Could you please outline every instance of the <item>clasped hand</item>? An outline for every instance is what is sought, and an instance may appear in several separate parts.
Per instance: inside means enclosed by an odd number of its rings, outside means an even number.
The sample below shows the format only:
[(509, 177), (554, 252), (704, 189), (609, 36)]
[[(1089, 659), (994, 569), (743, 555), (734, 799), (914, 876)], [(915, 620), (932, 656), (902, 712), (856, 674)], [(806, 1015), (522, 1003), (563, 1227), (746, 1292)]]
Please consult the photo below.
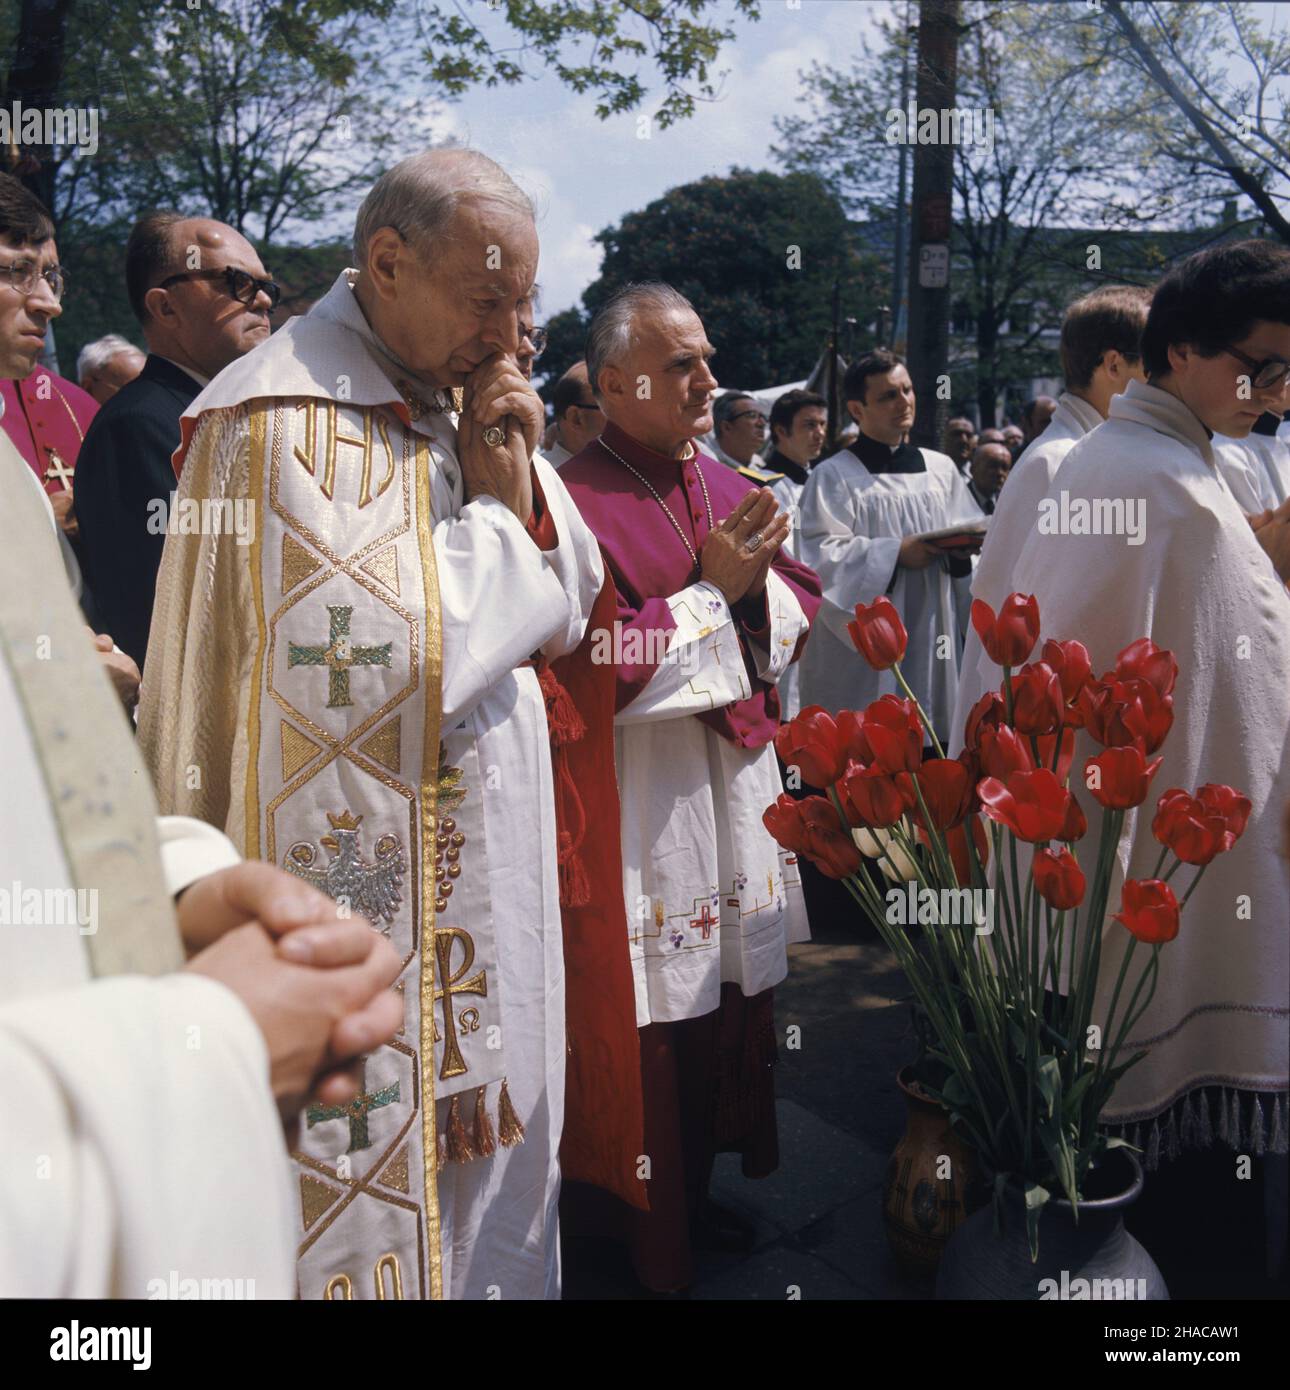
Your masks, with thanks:
[[(506, 505), (522, 523), (527, 523), (532, 512), (530, 461), (541, 440), (544, 423), (543, 404), (511, 358), (499, 353), (484, 360), (465, 383), (463, 408), (458, 423), (458, 451), (467, 501), (478, 495), (491, 495)], [(503, 429), (505, 441), (492, 446), (485, 441), (484, 432), (493, 425)]]
[[(746, 494), (727, 517), (707, 537), (701, 552), (701, 578), (721, 590), (730, 606), (746, 597), (757, 598), (763, 594), (771, 563), (789, 534), (790, 520), (787, 512), (781, 511), (773, 493), (767, 489), (756, 489)], [(748, 541), (756, 532), (762, 535), (761, 545), (749, 550)]]
[(182, 894), (176, 907), (181, 933), (191, 957), (187, 970), (218, 980), (238, 996), (258, 1025), (267, 1046), (273, 1095), (290, 1134), (303, 1103), (312, 1097), (327, 1105), (346, 1105), (360, 1093), (361, 1057), (393, 1036), (403, 1022), (403, 1007), (391, 988), (403, 965), (395, 948), (361, 917), (341, 918), (333, 902), (311, 886), (266, 863), (245, 862), (199, 879)]

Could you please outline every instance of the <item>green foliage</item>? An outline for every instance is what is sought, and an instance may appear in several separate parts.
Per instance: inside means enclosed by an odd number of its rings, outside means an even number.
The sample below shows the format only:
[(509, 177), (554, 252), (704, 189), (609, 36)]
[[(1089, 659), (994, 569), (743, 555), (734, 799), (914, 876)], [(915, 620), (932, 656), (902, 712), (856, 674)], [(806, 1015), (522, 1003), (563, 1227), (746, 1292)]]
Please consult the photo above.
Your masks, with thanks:
[[(1139, 150), (1140, 128), (1159, 100), (1114, 65), (1108, 72), (1089, 59), (1087, 26), (1057, 22), (1084, 7), (967, 1), (958, 56), (957, 105), (993, 113), (993, 144), (960, 143), (955, 149), (953, 271), (956, 316), (972, 322), (971, 347), (950, 364), (956, 401), (975, 393), (983, 422), (993, 424), (996, 398), (1009, 384), (1056, 371), (1055, 353), (1042, 332), (1056, 328), (1068, 300), (1114, 277), (1105, 264), (1099, 275), (1084, 266), (1089, 240), (1150, 227), (1169, 209), (1150, 182), (1124, 180), (1123, 169)], [(888, 142), (888, 111), (901, 108), (901, 71), (912, 43), (900, 4), (878, 27), (877, 42), (864, 42), (848, 66), (816, 65), (802, 75), (802, 113), (776, 122), (782, 142), (776, 158), (787, 168), (814, 171), (856, 213), (893, 239), (895, 219), (909, 217), (896, 203), (900, 146)], [(1034, 320), (1021, 334), (1007, 329), (1023, 303), (1034, 306)]]
[(596, 115), (602, 119), (636, 109), (648, 94), (639, 67), (651, 59), (664, 79), (664, 93), (655, 113), (660, 129), (693, 114), (696, 101), (716, 98), (724, 73), (713, 69), (722, 45), (734, 36), (733, 19), (758, 19), (761, 0), (724, 0), (719, 7), (706, 0), (506, 0), (500, 4), (469, 0), (416, 0), (425, 60), (436, 83), (449, 95), (459, 95), (472, 85), (516, 84), (531, 75), (527, 63), (535, 58), (575, 92), (596, 94)]
[(843, 313), (866, 323), (874, 317), (879, 300), (880, 268), (875, 258), (862, 252), (837, 199), (814, 176), (733, 169), (728, 176), (710, 176), (676, 188), (596, 236), (605, 251), (600, 276), (583, 295), (586, 309), (592, 313), (616, 290), (633, 281), (662, 279), (693, 301), (717, 353), (712, 367), (723, 384), (748, 388), (805, 377), (828, 342), (833, 281), (840, 279)]

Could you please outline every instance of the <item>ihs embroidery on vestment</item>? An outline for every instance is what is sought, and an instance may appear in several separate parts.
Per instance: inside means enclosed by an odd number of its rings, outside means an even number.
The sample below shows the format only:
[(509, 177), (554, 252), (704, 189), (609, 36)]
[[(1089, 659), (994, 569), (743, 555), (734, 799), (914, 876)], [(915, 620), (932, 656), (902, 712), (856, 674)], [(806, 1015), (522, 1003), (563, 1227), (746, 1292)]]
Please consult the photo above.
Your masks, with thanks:
[(283, 868), (312, 885), (376, 925), (382, 920), (390, 924), (402, 900), (401, 885), (408, 868), (405, 853), (397, 837), (390, 833), (382, 834), (375, 843), (375, 862), (366, 861), (360, 852), (359, 839), (362, 816), (355, 817), (347, 811), (338, 816), (328, 813), (327, 817), (334, 833), (321, 836), (318, 843), (333, 856), (323, 869), (315, 869), (316, 852), (310, 843), (302, 841), (292, 844), (283, 860)]

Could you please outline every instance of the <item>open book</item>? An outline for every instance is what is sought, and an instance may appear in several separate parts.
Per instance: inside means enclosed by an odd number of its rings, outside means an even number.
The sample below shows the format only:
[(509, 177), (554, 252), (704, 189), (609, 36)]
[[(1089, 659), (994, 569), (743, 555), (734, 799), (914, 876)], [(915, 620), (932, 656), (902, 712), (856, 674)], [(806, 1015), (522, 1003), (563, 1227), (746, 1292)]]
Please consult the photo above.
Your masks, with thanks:
[(978, 517), (961, 520), (949, 526), (930, 532), (918, 534), (916, 538), (944, 549), (953, 549), (975, 544), (983, 539), (988, 530), (990, 518), (983, 515)]

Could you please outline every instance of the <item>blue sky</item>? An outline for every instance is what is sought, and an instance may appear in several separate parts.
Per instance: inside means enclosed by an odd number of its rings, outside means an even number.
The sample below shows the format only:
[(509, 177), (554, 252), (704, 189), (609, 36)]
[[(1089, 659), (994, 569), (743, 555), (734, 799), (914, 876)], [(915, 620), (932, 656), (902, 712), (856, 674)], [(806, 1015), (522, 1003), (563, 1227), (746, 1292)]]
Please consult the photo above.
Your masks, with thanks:
[[(593, 234), (680, 184), (739, 165), (756, 169), (777, 168), (771, 153), (776, 138), (772, 121), (797, 109), (798, 75), (814, 60), (845, 63), (858, 48), (858, 34), (888, 7), (863, 0), (803, 0), (799, 9), (784, 0), (764, 0), (761, 21), (737, 21), (736, 40), (724, 49), (717, 68), (729, 69), (721, 101), (699, 104), (693, 117), (643, 139), (637, 137), (638, 112), (597, 120), (594, 95), (575, 95), (548, 73), (514, 87), (473, 90), (433, 119), (433, 131), (474, 145), (504, 165), (537, 202), (542, 250), (540, 273), (545, 318), (575, 303), (598, 272), (600, 248), (591, 241)], [(655, 68), (646, 59), (643, 79), (650, 92), (640, 110), (653, 111), (659, 89)], [(472, 5), (471, 16), (483, 15), (483, 5)], [(500, 19), (491, 22), (503, 35), (507, 29)]]
[[(698, 104), (694, 116), (640, 140), (637, 134), (639, 114), (656, 109), (661, 84), (651, 58), (641, 59), (642, 79), (649, 93), (638, 111), (600, 121), (595, 114), (595, 94), (576, 95), (532, 60), (533, 78), (512, 87), (470, 89), (460, 100), (425, 112), (426, 132), (474, 145), (503, 164), (533, 197), (538, 207), (544, 318), (576, 303), (599, 269), (600, 251), (592, 235), (676, 186), (735, 165), (776, 171), (774, 118), (801, 111), (799, 76), (815, 60), (846, 68), (859, 50), (860, 37), (893, 7), (882, 0), (764, 0), (758, 23), (738, 18), (728, 0), (717, 0), (707, 13), (733, 19), (736, 39), (725, 46), (715, 67), (728, 70), (720, 100)], [(462, 7), (501, 47), (512, 48), (515, 38), (501, 14), (490, 15), (486, 0), (462, 0)], [(1281, 1), (1259, 6), (1279, 29), (1290, 25), (1290, 4)]]

